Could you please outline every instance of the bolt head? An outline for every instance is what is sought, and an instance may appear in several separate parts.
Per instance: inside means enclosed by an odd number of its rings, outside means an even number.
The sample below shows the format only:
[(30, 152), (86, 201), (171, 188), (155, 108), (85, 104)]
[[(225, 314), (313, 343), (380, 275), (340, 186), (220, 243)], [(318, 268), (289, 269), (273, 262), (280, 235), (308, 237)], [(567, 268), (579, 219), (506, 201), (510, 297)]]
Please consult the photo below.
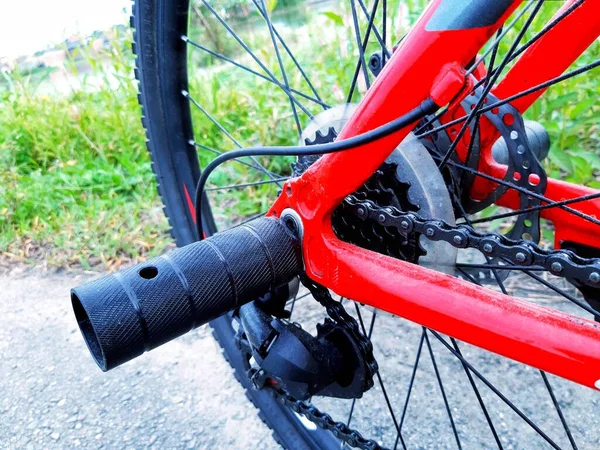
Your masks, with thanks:
[(516, 261), (520, 262), (521, 263), (525, 262), (527, 259), (527, 258), (526, 254), (522, 252), (518, 252), (515, 256)]
[(493, 250), (493, 246), (491, 244), (487, 243), (483, 245), (483, 248), (484, 252), (489, 253), (491, 253)]
[(408, 229), (410, 225), (408, 221), (407, 220), (403, 220), (400, 224), (400, 225), (402, 229), (406, 230)]
[(562, 264), (559, 262), (556, 261), (551, 264), (551, 268), (552, 272), (557, 273), (558, 273), (562, 272), (563, 268)]
[(463, 242), (463, 238), (461, 236), (457, 235), (456, 234), (453, 238), (453, 242), (458, 245), (461, 245)]
[(430, 237), (434, 236), (435, 232), (436, 231), (432, 228), (427, 228), (426, 233), (426, 235)]
[(378, 219), (380, 223), (384, 223), (386, 219), (386, 216), (384, 214), (380, 214), (378, 217)]
[(365, 210), (361, 207), (360, 206), (357, 210), (357, 213), (361, 216), (363, 216), (365, 214)]
[(589, 281), (595, 284), (596, 284), (600, 283), (600, 273), (596, 272), (592, 272), (589, 276)]

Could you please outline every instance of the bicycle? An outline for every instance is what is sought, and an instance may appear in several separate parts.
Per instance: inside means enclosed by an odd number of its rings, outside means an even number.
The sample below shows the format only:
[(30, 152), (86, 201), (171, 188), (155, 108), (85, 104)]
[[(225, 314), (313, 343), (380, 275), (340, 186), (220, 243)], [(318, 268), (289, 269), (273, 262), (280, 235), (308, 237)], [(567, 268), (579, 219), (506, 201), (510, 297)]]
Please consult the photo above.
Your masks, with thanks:
[[(510, 446), (512, 441), (500, 430), (482, 386), (497, 396), (520, 420), (537, 441), (532, 446), (560, 447), (556, 433), (548, 433), (493, 385), (466, 357), (463, 342), (537, 369), (560, 423), (560, 440), (577, 449), (577, 444), (545, 372), (597, 390), (600, 386), (600, 330), (596, 322), (600, 316), (600, 263), (597, 243), (600, 212), (599, 191), (548, 176), (544, 161), (550, 149), (548, 134), (540, 123), (523, 121), (523, 115), (549, 87), (597, 68), (599, 60), (569, 71), (569, 67), (600, 36), (600, 1), (588, 0), (557, 2), (505, 0), (433, 0), (410, 30), (391, 48), (385, 0), (375, 0), (369, 9), (362, 0), (349, 2), (358, 53), (347, 100), (333, 107), (322, 98), (271, 18), (271, 11), (264, 1), (252, 0), (257, 16), (265, 21), (280, 79), (257, 57), (212, 4), (204, 0), (197, 4), (224, 28), (258, 66), (256, 70), (194, 40), (188, 32), (190, 1), (136, 0), (132, 20), (136, 69), (150, 153), (175, 240), (183, 249), (72, 290), (73, 307), (88, 347), (100, 367), (106, 371), (209, 321), (228, 361), (277, 439), (286, 448), (340, 448), (340, 443), (363, 448), (407, 448), (410, 443), (403, 428), (422, 352), (430, 353), (432, 374), (442, 398), (436, 413), (446, 413), (451, 441), (440, 440), (434, 445)], [(229, 130), (194, 97), (188, 77), (188, 57), (194, 47), (282, 91), (291, 110), (288, 121), (301, 145), (282, 138), (277, 147), (244, 147)], [(375, 357), (372, 340), (378, 309), (418, 325), (417, 339), (411, 365), (403, 410), (395, 412), (380, 370), (397, 349)], [(444, 388), (443, 373), (436, 362), (435, 345), (456, 360), (455, 375), (460, 373), (488, 431), (486, 439), (464, 435)], [(273, 185), (280, 191), (265, 214), (247, 214), (239, 224), (218, 219), (219, 192), (246, 187), (263, 196)], [(358, 398), (380, 390), (393, 420), (379, 435), (365, 437), (351, 425)], [(563, 311), (510, 296), (506, 285), (511, 278), (530, 279), (568, 300), (582, 312)], [(239, 149), (224, 152), (194, 137), (192, 114), (200, 114)], [(311, 335), (297, 323), (301, 297), (316, 299), (329, 316)], [(210, 174), (228, 160), (254, 175), (235, 184), (206, 187)], [(352, 406), (345, 422), (338, 422), (307, 401), (320, 397), (347, 399)], [(525, 41), (527, 32), (546, 4), (560, 6), (546, 26)], [(512, 219), (502, 232), (485, 229), (492, 221)], [(357, 105), (351, 104), (361, 77), (367, 90)], [(283, 57), (307, 90), (293, 87)], [(458, 259), (468, 250), (476, 251), (480, 261)], [(368, 56), (369, 40), (376, 40), (379, 50)], [(501, 58), (501, 45), (512, 35), (514, 39)], [(235, 225), (227, 231), (217, 229), (218, 222)], [(309, 293), (298, 295), (298, 277)], [(543, 241), (543, 231), (551, 231), (553, 243)], [(363, 304), (374, 308), (368, 323)], [(551, 282), (548, 278), (566, 280), (568, 287)], [(360, 19), (368, 22), (366, 31), (359, 30)], [(489, 213), (492, 204), (507, 209)]]

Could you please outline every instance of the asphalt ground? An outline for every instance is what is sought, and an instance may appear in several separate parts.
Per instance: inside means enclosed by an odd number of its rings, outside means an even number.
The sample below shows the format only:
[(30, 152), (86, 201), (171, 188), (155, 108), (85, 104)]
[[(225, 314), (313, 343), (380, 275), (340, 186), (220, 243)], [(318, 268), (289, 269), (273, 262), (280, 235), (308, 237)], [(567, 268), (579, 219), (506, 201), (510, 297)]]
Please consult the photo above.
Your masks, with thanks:
[[(108, 373), (101, 372), (89, 356), (71, 311), (68, 289), (90, 277), (86, 275), (43, 275), (30, 270), (0, 277), (0, 449), (274, 449), (279, 448), (245, 396), (207, 328), (201, 328)], [(379, 312), (372, 338), (382, 379), (356, 403), (350, 425), (392, 447), (397, 431), (382, 392), (385, 388), (397, 421), (403, 421), (403, 438), (408, 449), (458, 448), (435, 373), (437, 367), (462, 447), (472, 449), (498, 448), (462, 365), (429, 333), (431, 352), (424, 344), (405, 418), (401, 420), (422, 328)], [(572, 448), (538, 371), (463, 344), (461, 348), (466, 358), (506, 395), (518, 409), (529, 416), (559, 448)], [(549, 375), (553, 391), (580, 449), (600, 449), (600, 394)], [(478, 379), (476, 383), (504, 449), (536, 449), (552, 447)], [(310, 330), (322, 317), (322, 311), (309, 297), (295, 305), (294, 319)], [(571, 312), (572, 306), (530, 288), (517, 279), (512, 286), (537, 302)], [(351, 405), (349, 400), (314, 399), (316, 404), (339, 420), (347, 421)], [(364, 323), (369, 326), (373, 314), (368, 307), (359, 307)], [(356, 315), (355, 306), (347, 300), (347, 309)]]
[(1, 276), (0, 284), (0, 448), (5, 449), (197, 449), (278, 449), (269, 431), (258, 418), (254, 408), (247, 400), (207, 328), (201, 328), (134, 361), (106, 373), (101, 372), (89, 355), (71, 310), (69, 292), (71, 287), (87, 277), (57, 276), (39, 276), (29, 272), (26, 276)]

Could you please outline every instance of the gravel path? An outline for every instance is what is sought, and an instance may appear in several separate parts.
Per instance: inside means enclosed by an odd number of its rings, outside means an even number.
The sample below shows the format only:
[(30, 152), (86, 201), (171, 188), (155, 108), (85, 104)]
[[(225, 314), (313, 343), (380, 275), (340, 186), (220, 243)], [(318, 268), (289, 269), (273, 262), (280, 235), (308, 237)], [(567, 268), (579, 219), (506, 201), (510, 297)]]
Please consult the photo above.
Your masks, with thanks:
[[(72, 314), (69, 298), (69, 288), (86, 280), (85, 276), (41, 276), (31, 272), (21, 275), (0, 276), (2, 299), (0, 303), (0, 449), (248, 449), (270, 450), (278, 447), (246, 398), (206, 328), (202, 328), (105, 374), (98, 369), (89, 355)], [(543, 429), (560, 448), (571, 448), (538, 371), (468, 346), (462, 346), (463, 354)], [(402, 434), (408, 449), (437, 449), (456, 448), (429, 354), (424, 348)], [(422, 329), (380, 312), (372, 339), (386, 390), (399, 418)], [(463, 449), (495, 448), (493, 439), (460, 364), (433, 339), (432, 344)], [(600, 449), (600, 396), (597, 392), (550, 376), (550, 381), (580, 449)], [(478, 381), (480, 391), (505, 449), (541, 449), (551, 447)], [(377, 384), (357, 402), (351, 424), (367, 436), (393, 443), (396, 431), (385, 405), (381, 385)], [(294, 317), (310, 330), (321, 318), (322, 311), (307, 299), (297, 303)], [(347, 418), (350, 405), (348, 400), (315, 399), (317, 405), (339, 419)], [(532, 291), (521, 294), (572, 312), (572, 306)], [(365, 323), (370, 324), (371, 314), (368, 308), (362, 308)], [(528, 286), (515, 280), (521, 290)]]
[(278, 447), (246, 398), (205, 327), (108, 373), (102, 373), (91, 359), (79, 332), (70, 307), (69, 288), (85, 279), (60, 276), (28, 276), (0, 276), (1, 295), (0, 308), (0, 449), (65, 449), (70, 448), (93, 449), (274, 449)]

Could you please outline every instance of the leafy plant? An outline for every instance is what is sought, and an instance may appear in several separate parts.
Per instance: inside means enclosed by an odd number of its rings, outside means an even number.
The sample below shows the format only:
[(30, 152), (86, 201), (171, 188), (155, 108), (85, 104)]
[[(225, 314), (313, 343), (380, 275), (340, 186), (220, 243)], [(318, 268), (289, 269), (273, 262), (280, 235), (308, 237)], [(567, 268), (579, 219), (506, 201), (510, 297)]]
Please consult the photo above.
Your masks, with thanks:
[[(111, 267), (159, 253), (171, 242), (162, 212), (140, 122), (136, 83), (132, 78), (131, 33), (120, 29), (109, 47), (98, 52), (88, 46), (75, 50), (61, 73), (68, 73), (73, 87), (66, 93), (43, 93), (49, 85), (33, 75), (3, 74), (0, 92), (0, 252), (6, 257), (35, 261), (45, 261), (54, 266)], [(233, 135), (240, 145), (291, 145), (299, 142), (288, 96), (272, 82), (190, 48), (190, 91)], [(550, 176), (599, 188), (600, 160), (600, 108), (596, 101), (600, 92), (598, 78), (591, 73), (554, 86), (527, 112), (527, 117), (542, 122), (551, 135), (552, 147), (545, 166)], [(346, 102), (358, 53), (351, 25), (352, 13), (345, 5), (320, 14), (312, 14), (306, 23), (290, 25), (279, 17), (276, 26), (325, 102), (332, 105)], [(220, 13), (238, 21), (236, 29), (272, 75), (281, 79), (279, 62), (263, 17), (244, 8), (253, 2), (239, 1), (218, 2)], [(211, 191), (219, 222), (229, 222), (264, 211), (278, 191), (273, 184), (255, 186), (250, 189)], [(191, 38), (262, 74), (267, 73), (229, 37), (191, 12)], [(398, 42), (422, 9), (425, 0), (388, 0), (388, 42)], [(196, 141), (215, 151), (227, 151), (236, 147), (205, 114), (192, 107)], [(231, 161), (211, 177), (211, 187), (262, 180), (261, 176), (248, 166)], [(311, 91), (290, 57), (281, 47), (282, 61), (292, 87), (310, 95)], [(261, 158), (260, 162), (273, 172), (289, 175), (291, 158)], [(600, 44), (596, 41), (574, 67), (594, 61), (600, 56)], [(282, 0), (268, 3), (274, 17), (286, 9), (290, 2)], [(200, 162), (204, 165), (215, 155), (209, 150), (199, 149)], [(312, 115), (322, 110), (317, 103), (303, 102)], [(366, 90), (362, 72), (355, 100)], [(366, 54), (380, 48), (372, 35)], [(301, 113), (301, 125), (307, 124), (308, 115)], [(302, 8), (305, 2), (294, 2), (294, 8)], [(363, 15), (359, 15), (362, 27), (367, 26)], [(551, 12), (539, 17), (540, 25)], [(499, 58), (509, 49), (503, 45)]]

